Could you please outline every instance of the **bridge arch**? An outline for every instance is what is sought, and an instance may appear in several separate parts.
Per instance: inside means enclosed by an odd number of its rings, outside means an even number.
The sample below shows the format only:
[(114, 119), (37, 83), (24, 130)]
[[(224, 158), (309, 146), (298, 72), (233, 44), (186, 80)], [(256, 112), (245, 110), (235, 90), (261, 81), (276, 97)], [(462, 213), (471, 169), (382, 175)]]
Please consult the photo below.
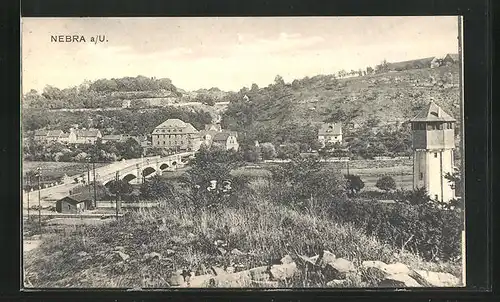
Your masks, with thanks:
[(162, 163), (159, 168), (160, 170), (164, 170), (168, 168), (169, 168), (169, 167), (168, 163)]
[(153, 168), (151, 167), (147, 167), (143, 169), (142, 172), (142, 176), (146, 177), (147, 176), (157, 171)]
[(134, 179), (137, 178), (136, 175), (130, 173), (126, 175), (122, 178), (122, 179), (127, 182), (129, 182)]

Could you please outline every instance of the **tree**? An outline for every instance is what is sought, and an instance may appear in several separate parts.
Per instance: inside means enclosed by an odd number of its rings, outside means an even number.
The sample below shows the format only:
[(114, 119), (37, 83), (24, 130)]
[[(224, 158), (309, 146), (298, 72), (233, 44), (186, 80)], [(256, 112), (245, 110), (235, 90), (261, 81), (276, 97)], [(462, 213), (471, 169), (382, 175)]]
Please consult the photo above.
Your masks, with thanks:
[(284, 80), (283, 80), (282, 76), (278, 75), (277, 75), (274, 80), (275, 85), (278, 86), (284, 86), (285, 84)]
[(257, 92), (259, 89), (258, 85), (254, 83), (251, 85), (251, 91), (253, 92)]
[(133, 190), (133, 188), (131, 184), (124, 180), (112, 180), (107, 186), (109, 190), (110, 193), (114, 195), (118, 195), (119, 198), (123, 195), (130, 194)]
[(396, 188), (396, 183), (394, 179), (390, 176), (382, 176), (382, 177), (378, 179), (375, 186), (378, 188), (387, 192), (391, 190), (397, 189)]
[(388, 62), (384, 59), (380, 64), (375, 67), (375, 72), (378, 73), (383, 73), (389, 71), (389, 66)]
[(274, 159), (275, 158), (277, 154), (274, 146), (272, 143), (267, 142), (265, 143), (260, 144), (262, 157), (265, 161), (266, 160)]
[(279, 147), (279, 151), (278, 152), (277, 157), (281, 159), (289, 159), (294, 158), (300, 155), (300, 147), (299, 145), (295, 143), (290, 143), (292, 144), (286, 144)]
[(360, 190), (364, 188), (364, 183), (359, 176), (355, 175), (345, 175), (346, 183), (346, 188), (348, 192), (348, 196), (352, 197), (353, 196), (357, 194)]
[(370, 74), (374, 73), (374, 69), (372, 67), (368, 66), (366, 69), (366, 74)]
[(157, 175), (155, 175), (143, 183), (140, 188), (140, 193), (143, 198), (152, 200), (162, 198), (170, 197), (174, 195), (173, 188), (169, 185), (167, 181), (161, 177)]

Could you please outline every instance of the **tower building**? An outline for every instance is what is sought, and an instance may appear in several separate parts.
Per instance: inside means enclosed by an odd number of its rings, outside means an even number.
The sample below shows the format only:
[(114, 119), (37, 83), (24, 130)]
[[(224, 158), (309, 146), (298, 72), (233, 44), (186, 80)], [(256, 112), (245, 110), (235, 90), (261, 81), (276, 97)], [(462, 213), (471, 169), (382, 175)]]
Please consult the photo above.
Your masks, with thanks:
[(456, 120), (444, 111), (432, 101), (420, 113), (410, 120), (413, 140), (413, 188), (425, 188), (432, 199), (443, 202), (447, 202), (455, 197), (455, 193), (445, 176), (447, 172), (452, 173), (454, 168), (454, 158), (453, 154), (455, 146), (454, 136), (454, 129)]

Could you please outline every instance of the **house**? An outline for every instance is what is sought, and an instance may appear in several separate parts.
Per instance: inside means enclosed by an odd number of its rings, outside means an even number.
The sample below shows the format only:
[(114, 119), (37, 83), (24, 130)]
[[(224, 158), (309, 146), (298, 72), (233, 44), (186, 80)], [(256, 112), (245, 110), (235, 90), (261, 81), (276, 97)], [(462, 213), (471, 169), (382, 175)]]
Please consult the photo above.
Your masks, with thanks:
[(323, 123), (320, 127), (318, 131), (318, 140), (325, 146), (327, 142), (328, 143), (342, 143), (342, 127), (341, 123)]
[(411, 60), (399, 62), (389, 63), (387, 65), (388, 70), (391, 71), (399, 71), (413, 69), (430, 68), (431, 66), (431, 62), (435, 61), (436, 57), (427, 57), (429, 58), (424, 58), (415, 60)]
[(213, 124), (209, 124), (205, 125), (205, 131), (220, 131), (218, 132), (222, 131), (221, 126), (219, 123), (211, 123)]
[(229, 131), (226, 131), (222, 132), (218, 132), (213, 136), (212, 140), (212, 144), (218, 145), (221, 146), (227, 150), (231, 150), (232, 149), (236, 151), (238, 151), (239, 147), (239, 143), (237, 141), (237, 137), (236, 133)]
[(202, 130), (204, 131), (200, 131), (200, 135), (202, 142), (203, 143), (207, 146), (209, 147), (212, 143), (213, 137), (220, 131), (210, 130)]
[(432, 61), (430, 63), (430, 68), (435, 68), (441, 66), (441, 62), (442, 60), (436, 57), (434, 57)]
[(101, 134), (100, 130), (92, 128), (90, 129), (79, 129), (75, 130), (71, 128), (70, 133), (74, 133), (76, 137), (75, 141), (69, 143), (84, 144), (94, 144), (98, 141), (97, 140), (102, 138), (102, 134)]
[(455, 64), (459, 62), (459, 55), (457, 54), (447, 54), (443, 59), (443, 64), (448, 65), (448, 66), (451, 65)]
[(199, 131), (190, 124), (178, 119), (169, 119), (156, 127), (151, 134), (152, 138), (152, 147), (156, 147), (176, 151), (195, 151), (199, 150), (202, 140)]
[(34, 140), (37, 141), (45, 141), (47, 136), (48, 132), (47, 130), (36, 130), (34, 134)]
[(76, 133), (71, 131), (68, 133), (64, 132), (59, 138), (59, 140), (61, 143), (68, 144), (76, 143), (77, 140)]
[(78, 214), (83, 212), (88, 209), (92, 202), (92, 199), (89, 194), (83, 193), (78, 194), (70, 195), (56, 201), (56, 210), (58, 213), (71, 214)]
[(51, 130), (47, 132), (46, 141), (59, 141), (60, 136), (64, 133), (63, 132), (62, 130)]

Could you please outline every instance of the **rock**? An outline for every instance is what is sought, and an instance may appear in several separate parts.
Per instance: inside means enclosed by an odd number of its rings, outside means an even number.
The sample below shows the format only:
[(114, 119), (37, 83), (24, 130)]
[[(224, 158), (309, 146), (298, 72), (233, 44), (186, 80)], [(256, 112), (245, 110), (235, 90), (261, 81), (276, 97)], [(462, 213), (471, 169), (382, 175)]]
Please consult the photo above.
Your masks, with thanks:
[(279, 265), (273, 265), (269, 270), (270, 276), (272, 280), (279, 281), (283, 281), (292, 278), (299, 271), (295, 262)]
[(229, 273), (234, 273), (235, 272), (235, 268), (231, 266), (230, 266), (226, 268), (226, 272)]
[(231, 249), (231, 254), (239, 256), (245, 255), (247, 254), (237, 249), (233, 249), (232, 251)]
[(317, 270), (317, 267), (315, 263), (317, 261), (313, 260), (312, 260), (308, 257), (300, 255), (296, 255), (298, 256), (295, 258), (294, 258), (296, 266), (301, 270), (313, 271)]
[(178, 270), (172, 274), (168, 281), (168, 282), (170, 285), (171, 286), (180, 286), (184, 284), (185, 282), (184, 276), (183, 274), (183, 270)]
[(124, 261), (125, 261), (130, 258), (130, 256), (120, 251), (117, 251), (116, 254), (118, 254), (120, 258)]
[(189, 279), (186, 283), (188, 287), (203, 288), (209, 287), (210, 285), (210, 281), (213, 277), (213, 275), (207, 274), (203, 275), (195, 276), (189, 278)]
[(327, 287), (342, 287), (346, 285), (347, 284), (347, 280), (346, 279), (340, 280), (335, 279), (328, 282), (326, 283)]
[(386, 267), (386, 269), (387, 273), (392, 275), (395, 274), (409, 274), (410, 272), (410, 270), (405, 264), (401, 263), (396, 263), (392, 264), (388, 264)]
[(259, 267), (253, 268), (249, 270), (251, 277), (252, 280), (257, 281), (268, 281), (270, 278), (270, 274), (267, 266), (263, 266)]
[(214, 266), (211, 267), (211, 268), (213, 272), (214, 275), (217, 276), (226, 274), (225, 270), (221, 268)]
[(398, 274), (394, 274), (387, 277), (379, 283), (379, 287), (421, 287), (421, 286), (415, 279), (411, 278), (408, 274), (400, 273)]
[[(321, 267), (325, 267), (326, 265), (327, 264), (335, 261), (336, 260), (336, 256), (332, 253), (328, 251), (324, 250), (320, 255), (314, 257), (316, 257), (317, 257), (315, 261), (316, 265), (318, 265)], [(313, 258), (310, 259), (313, 260), (314, 256)]]
[(377, 279), (382, 279), (390, 275), (387, 270), (387, 264), (381, 261), (366, 261), (362, 262), (362, 268), (364, 268), (369, 276), (374, 278)]
[(84, 251), (81, 251), (77, 253), (77, 256), (82, 257), (84, 257), (88, 255), (88, 253)]
[(257, 281), (253, 280), (251, 281), (251, 285), (252, 287), (263, 288), (278, 288), (279, 286), (279, 282), (277, 281)]
[(213, 287), (222, 288), (227, 287), (225, 288), (238, 287), (250, 287), (252, 283), (251, 274), (247, 271), (237, 273), (220, 275), (213, 277), (210, 285)]
[(279, 261), (283, 264), (288, 264), (294, 262), (293, 258), (290, 255), (286, 255)]
[(451, 274), (447, 273), (436, 272), (421, 270), (412, 270), (410, 276), (418, 282), (425, 287), (457, 287), (460, 283), (460, 279)]
[(167, 249), (165, 252), (167, 257), (171, 256), (175, 254), (175, 251), (171, 249)]
[(343, 258), (338, 258), (334, 260), (325, 264), (324, 268), (322, 270), (324, 276), (328, 279), (345, 279), (348, 273), (355, 272), (356, 270), (354, 264), (350, 261)]

